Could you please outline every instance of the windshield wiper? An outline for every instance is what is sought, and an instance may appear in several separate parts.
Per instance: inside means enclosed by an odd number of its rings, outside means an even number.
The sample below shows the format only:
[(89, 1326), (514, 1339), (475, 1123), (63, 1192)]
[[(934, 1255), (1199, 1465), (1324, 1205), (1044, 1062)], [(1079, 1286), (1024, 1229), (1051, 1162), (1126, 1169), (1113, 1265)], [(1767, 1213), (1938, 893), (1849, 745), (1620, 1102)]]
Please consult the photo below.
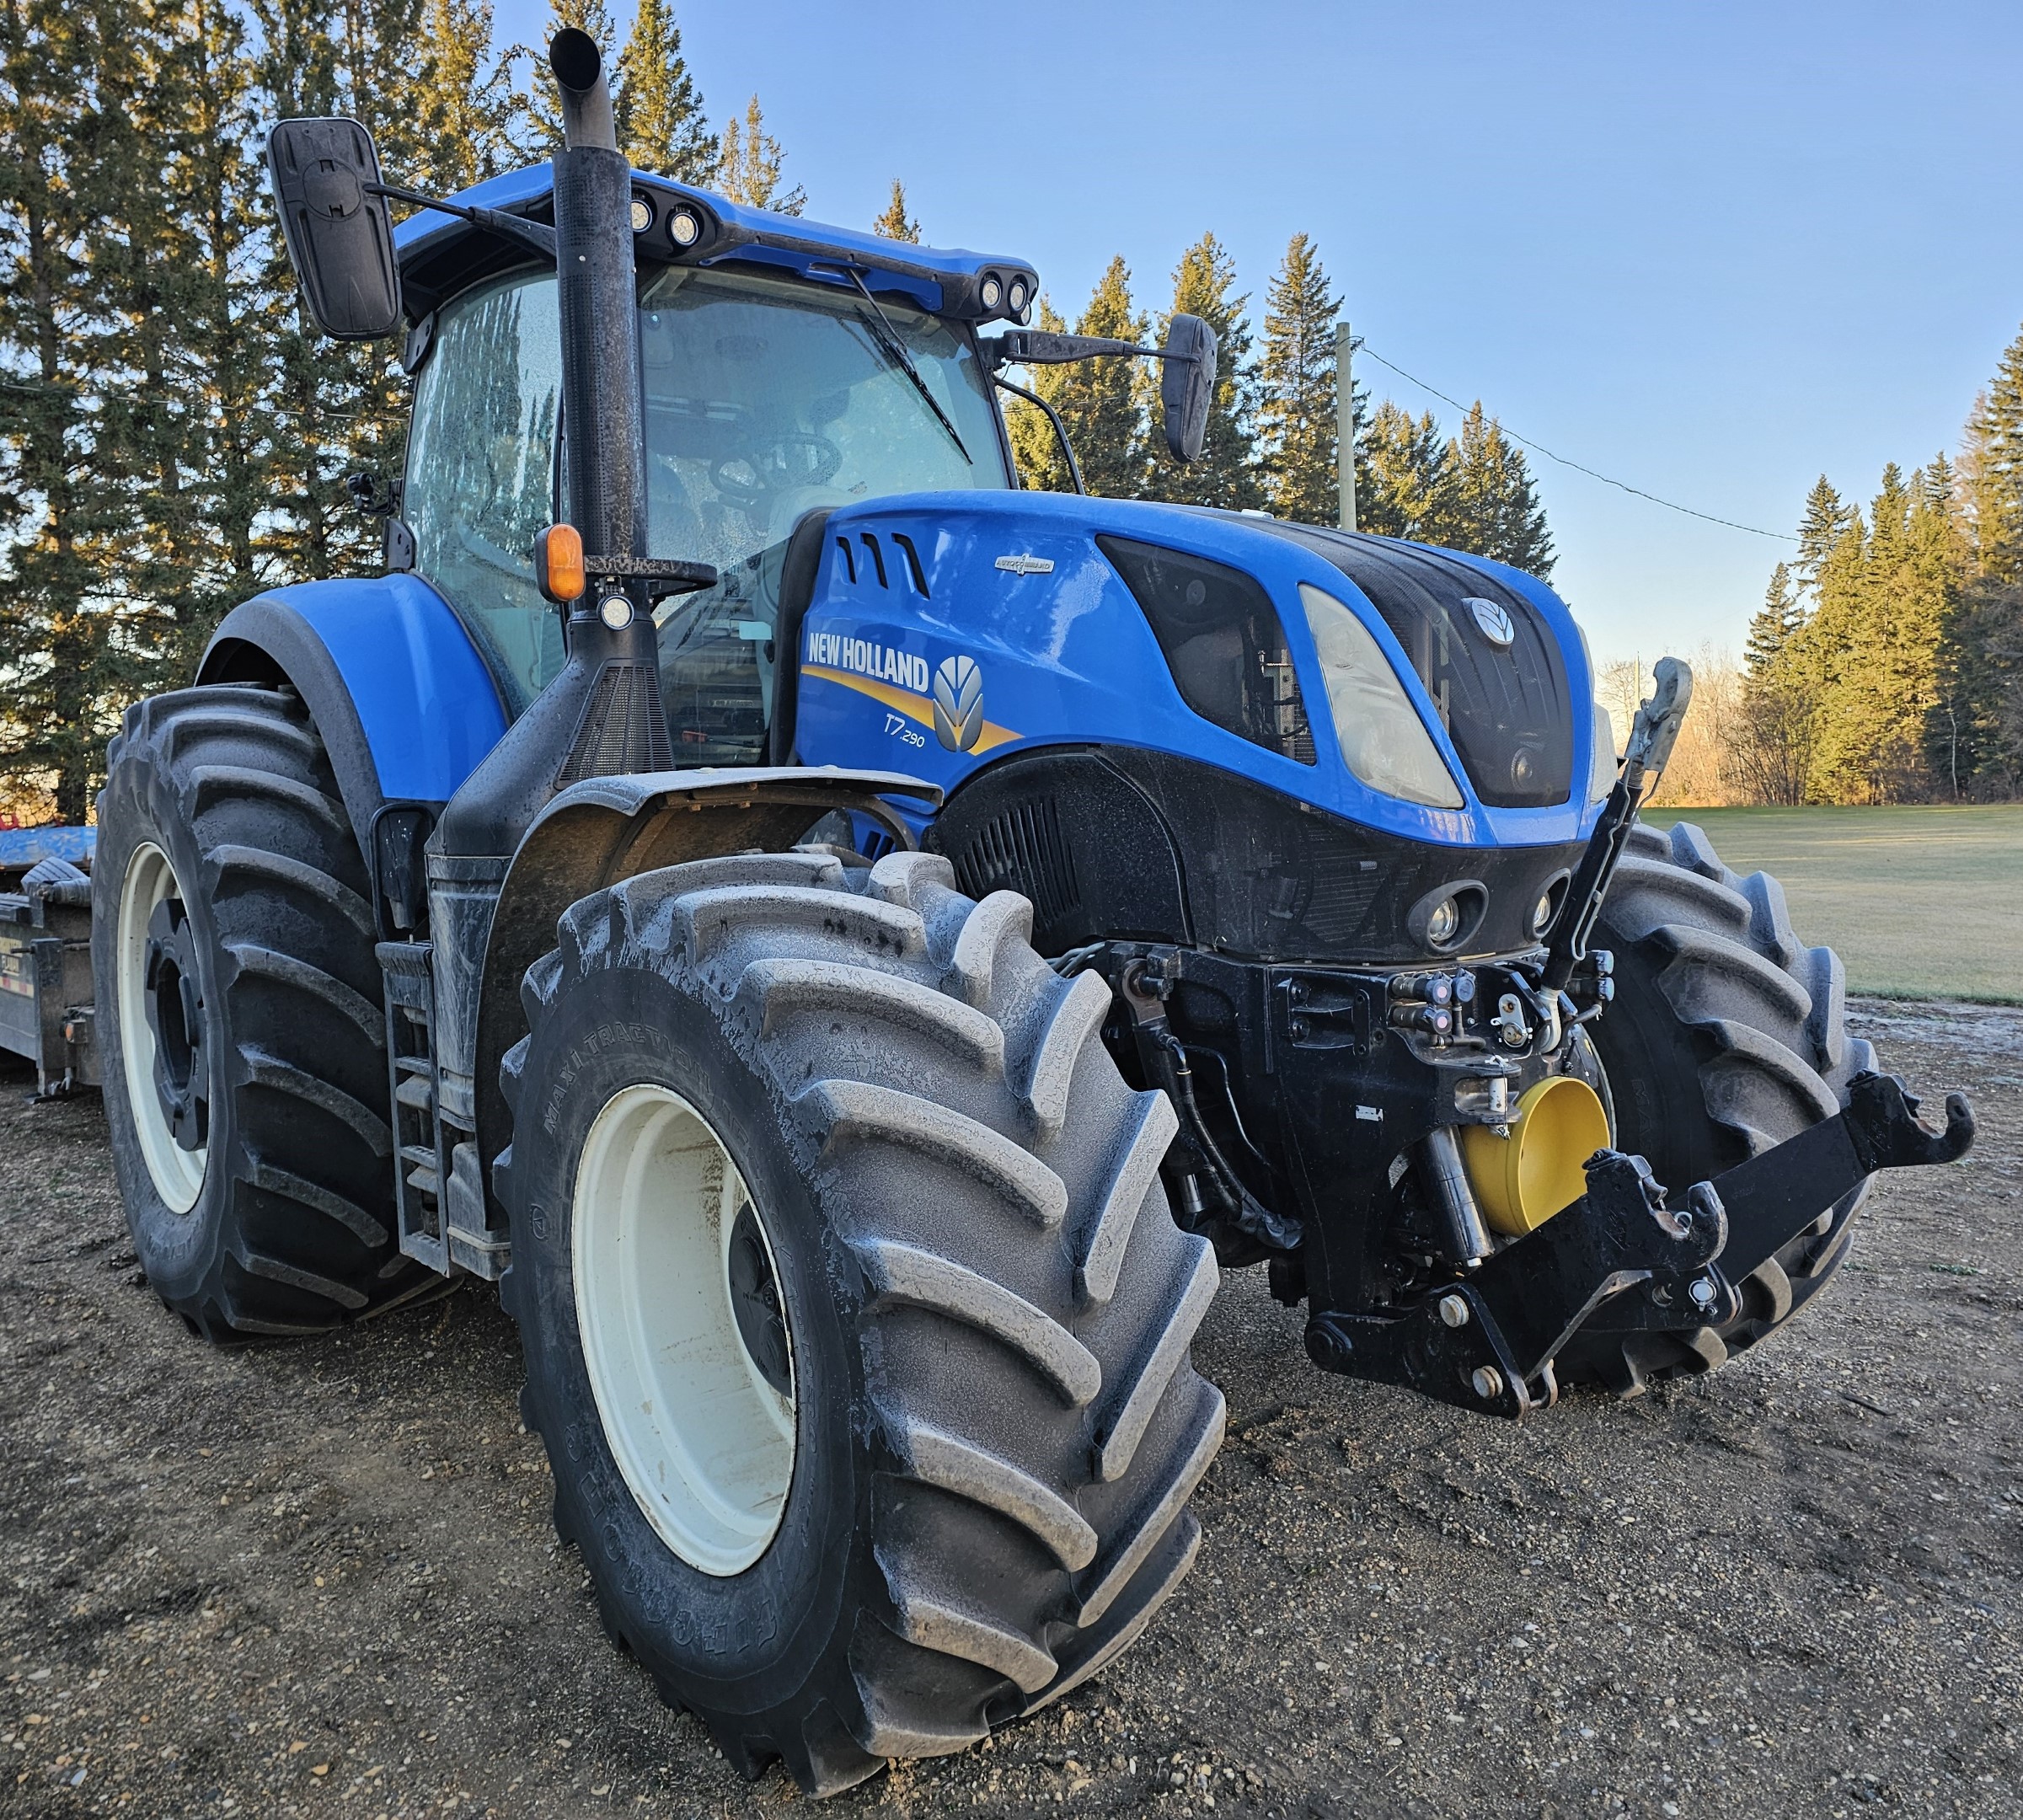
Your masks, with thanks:
[(969, 465), (976, 465), (954, 424), (927, 385), (907, 346), (854, 267), (842, 266), (873, 313), (866, 319), (889, 356), (907, 377)]

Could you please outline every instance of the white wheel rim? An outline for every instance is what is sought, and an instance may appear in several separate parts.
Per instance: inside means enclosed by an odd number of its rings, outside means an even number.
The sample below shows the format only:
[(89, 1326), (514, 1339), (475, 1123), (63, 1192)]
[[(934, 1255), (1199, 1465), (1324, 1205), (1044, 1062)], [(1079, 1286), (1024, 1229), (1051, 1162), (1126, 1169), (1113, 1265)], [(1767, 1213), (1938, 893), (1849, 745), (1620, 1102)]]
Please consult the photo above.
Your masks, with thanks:
[(126, 1095), (143, 1155), (157, 1193), (173, 1212), (187, 1213), (195, 1204), (203, 1186), (208, 1145), (188, 1151), (176, 1143), (153, 1080), (158, 1045), (146, 1012), (146, 969), (148, 924), (157, 906), (167, 898), (183, 897), (174, 869), (163, 850), (151, 843), (142, 843), (130, 858), (122, 886), (117, 929), (117, 981), (119, 1021)]
[(661, 1086), (641, 1084), (620, 1090), (600, 1111), (582, 1148), (573, 1201), (572, 1256), (579, 1336), (606, 1437), (629, 1490), (662, 1542), (692, 1567), (720, 1578), (742, 1572), (763, 1555), (779, 1528), (792, 1478), (795, 1439), (791, 1328), (787, 1329), (785, 1395), (770, 1384), (741, 1338), (731, 1281), (732, 1234), (741, 1208), (750, 1203), (774, 1283), (779, 1278), (770, 1239), (729, 1152), (705, 1119), (682, 1097)]

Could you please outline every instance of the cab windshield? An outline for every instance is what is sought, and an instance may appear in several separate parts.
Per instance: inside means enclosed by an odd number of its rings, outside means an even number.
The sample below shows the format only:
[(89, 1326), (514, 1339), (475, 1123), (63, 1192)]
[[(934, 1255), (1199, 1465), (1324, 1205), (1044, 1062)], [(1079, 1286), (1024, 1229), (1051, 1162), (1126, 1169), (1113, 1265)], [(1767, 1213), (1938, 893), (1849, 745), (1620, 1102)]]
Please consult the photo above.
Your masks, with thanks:
[[(722, 577), (715, 588), (662, 602), (659, 613), (662, 690), (676, 763), (740, 764), (762, 759), (776, 662), (794, 660), (773, 644), (786, 538), (807, 511), (911, 490), (1007, 487), (1009, 481), (985, 376), (969, 342), (937, 318), (879, 301), (884, 320), (866, 298), (825, 286), (688, 268), (669, 268), (647, 291), (641, 307), (650, 554), (699, 559), (716, 565)], [(901, 340), (940, 414), (930, 407), (887, 339)]]
[[(662, 602), (658, 610), (663, 690), (677, 763), (748, 763), (762, 757), (776, 655), (771, 645), (786, 539), (803, 513), (906, 491), (1011, 486), (987, 374), (963, 333), (929, 314), (824, 283), (740, 271), (672, 267), (650, 276), (640, 300), (650, 554), (710, 562), (722, 577), (714, 588)], [(553, 275), (521, 275), (472, 293), (445, 308), (418, 386), (404, 507), (416, 537), (417, 568), (455, 604), (522, 708), (559, 671), (564, 656), (556, 610), (538, 596), (531, 565), (532, 540), (555, 514), (559, 347)], [(886, 326), (905, 347), (937, 414), (888, 343)]]

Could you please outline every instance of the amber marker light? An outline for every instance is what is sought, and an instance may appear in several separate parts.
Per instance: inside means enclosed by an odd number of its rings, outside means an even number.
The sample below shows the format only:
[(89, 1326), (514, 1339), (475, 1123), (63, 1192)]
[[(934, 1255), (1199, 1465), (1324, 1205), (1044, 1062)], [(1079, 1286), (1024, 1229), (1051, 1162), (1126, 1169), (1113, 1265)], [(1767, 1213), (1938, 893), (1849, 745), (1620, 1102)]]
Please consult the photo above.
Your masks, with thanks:
[(538, 584), (543, 597), (561, 605), (574, 602), (583, 595), (587, 586), (581, 534), (572, 526), (565, 522), (554, 525), (541, 533), (535, 541), (534, 557)]

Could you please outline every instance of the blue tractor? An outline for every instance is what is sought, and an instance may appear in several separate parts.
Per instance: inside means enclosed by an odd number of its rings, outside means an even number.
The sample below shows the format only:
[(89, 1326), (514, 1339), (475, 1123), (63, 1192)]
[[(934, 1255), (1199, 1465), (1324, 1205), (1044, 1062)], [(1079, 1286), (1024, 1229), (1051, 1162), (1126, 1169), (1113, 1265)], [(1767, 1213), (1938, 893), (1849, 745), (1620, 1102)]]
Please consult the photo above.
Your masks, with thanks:
[(524, 1415), (549, 1448), (559, 1531), (582, 1551), (608, 1628), (748, 1774), (777, 1757), (811, 1792), (844, 1788), (891, 1759), (955, 1751), (1076, 1687), (1137, 1635), (1194, 1560), (1200, 1530), (1186, 1507), (1223, 1436), (1224, 1402), (1189, 1357), (1222, 1269), (1262, 1263), (1319, 1366), (1517, 1419), (1579, 1379), (1622, 1392), (1715, 1365), (1782, 1325), (1834, 1272), (1872, 1171), (1959, 1154), (1972, 1127), (1957, 1098), (1940, 1134), (1844, 1026), (1840, 964), (1794, 937), (1775, 882), (1727, 872), (1697, 831), (1635, 825), (1690, 691), (1668, 664), (1619, 765), (1578, 628), (1545, 585), (1486, 559), (1267, 518), (1020, 490), (996, 394), (1023, 364), (1154, 354), (1171, 447), (1198, 455), (1216, 349), (1189, 317), (1156, 351), (1030, 330), (1036, 274), (1020, 260), (932, 251), (756, 211), (628, 168), (592, 40), (565, 29), (550, 48), (568, 137), (553, 161), (442, 202), (388, 186), (356, 122), (282, 121), (269, 145), (274, 191), (311, 314), (340, 340), (404, 335), (415, 398), (404, 479), (356, 488), (385, 522), (386, 573), (265, 593), (222, 621), (191, 688), (135, 705), (112, 749), (91, 890), (97, 1045), (121, 1191), (142, 1265), (165, 1303), (209, 1339), (309, 1332), (393, 1306), (458, 1271), (495, 1280), (525, 1341)]

